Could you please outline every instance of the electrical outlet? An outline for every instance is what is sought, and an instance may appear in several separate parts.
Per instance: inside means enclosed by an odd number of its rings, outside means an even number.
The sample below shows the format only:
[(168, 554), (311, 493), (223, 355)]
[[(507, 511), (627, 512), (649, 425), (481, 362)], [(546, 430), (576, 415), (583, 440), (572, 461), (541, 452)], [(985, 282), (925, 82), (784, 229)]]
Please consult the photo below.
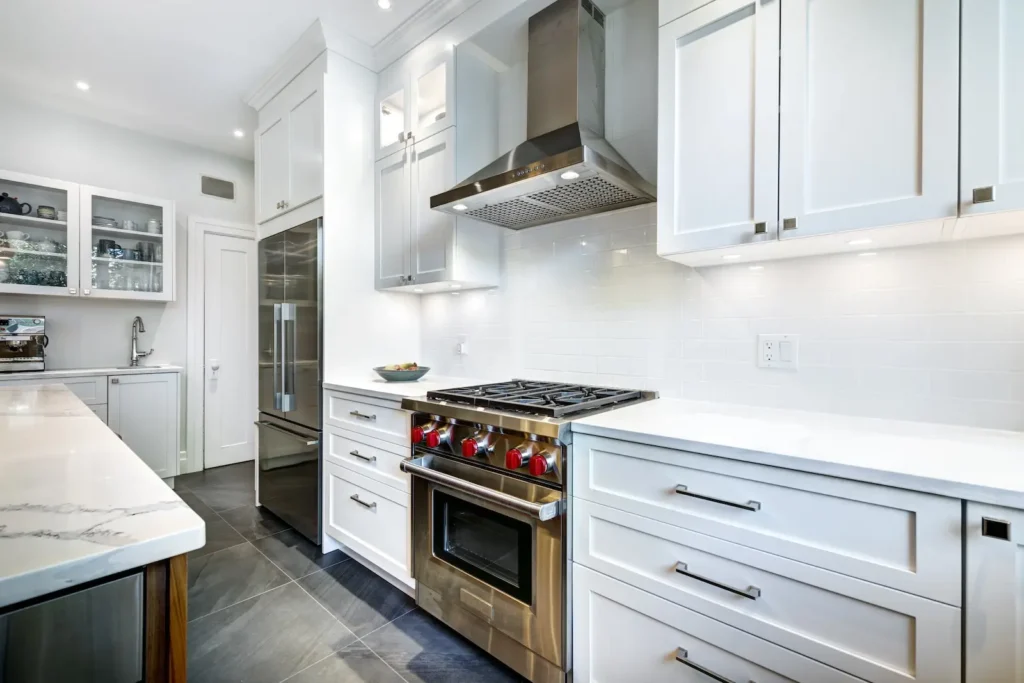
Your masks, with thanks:
[(757, 352), (758, 356), (758, 366), (765, 368), (777, 368), (793, 370), (798, 370), (799, 344), (799, 336), (786, 334), (760, 334), (758, 338)]
[(465, 335), (461, 335), (457, 337), (457, 342), (455, 348), (455, 355), (459, 356), (463, 356), (468, 355), (468, 340)]

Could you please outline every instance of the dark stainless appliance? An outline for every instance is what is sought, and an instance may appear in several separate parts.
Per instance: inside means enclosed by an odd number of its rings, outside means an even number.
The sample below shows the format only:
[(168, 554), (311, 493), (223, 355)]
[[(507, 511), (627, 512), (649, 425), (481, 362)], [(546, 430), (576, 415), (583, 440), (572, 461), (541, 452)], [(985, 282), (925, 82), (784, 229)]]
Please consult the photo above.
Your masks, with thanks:
[(512, 229), (518, 229), (656, 201), (655, 190), (605, 139), (605, 14), (590, 0), (556, 0), (529, 19), (527, 71), (527, 140), (450, 190), (431, 197), (430, 208), (456, 215), (464, 215)]
[(258, 498), (261, 505), (280, 517), (313, 542), (321, 544), (321, 414), (320, 405), (322, 374), (322, 219), (317, 219), (261, 240), (259, 247), (259, 403)]
[(45, 370), (45, 349), (48, 344), (48, 338), (45, 333), (45, 316), (0, 316), (0, 372), (17, 372), (40, 371)]
[(654, 393), (556, 383), (517, 380), (431, 392), (424, 398), (404, 398), (403, 408), (414, 411), (412, 427), (413, 457), (401, 465), (412, 477), (412, 523), (413, 569), (419, 605), (534, 683), (564, 682), (571, 667), (571, 593), (567, 569), (571, 551), (570, 529), (566, 518), (568, 469), (571, 463), (571, 419), (654, 398)]

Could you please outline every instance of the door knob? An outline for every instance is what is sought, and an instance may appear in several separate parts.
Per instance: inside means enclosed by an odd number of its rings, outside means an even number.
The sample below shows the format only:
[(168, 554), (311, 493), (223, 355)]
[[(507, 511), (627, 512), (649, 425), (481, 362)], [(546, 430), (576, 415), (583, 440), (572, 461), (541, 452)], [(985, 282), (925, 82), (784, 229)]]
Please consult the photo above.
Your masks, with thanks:
[(218, 373), (220, 368), (220, 364), (218, 359), (212, 359), (209, 361), (210, 373), (210, 379), (215, 381), (218, 377)]

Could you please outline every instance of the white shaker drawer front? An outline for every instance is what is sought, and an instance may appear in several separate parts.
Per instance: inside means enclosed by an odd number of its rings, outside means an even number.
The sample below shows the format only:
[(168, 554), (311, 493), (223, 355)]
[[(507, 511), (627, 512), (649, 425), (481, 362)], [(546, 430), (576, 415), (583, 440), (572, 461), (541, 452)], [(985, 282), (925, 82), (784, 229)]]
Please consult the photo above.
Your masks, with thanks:
[(573, 495), (585, 499), (827, 569), (957, 606), (961, 603), (961, 509), (960, 500), (716, 457), (580, 434), (574, 444)]
[(410, 552), (409, 495), (329, 462), (324, 462), (325, 480), (324, 490), (327, 533), (392, 575), (405, 581), (410, 581)]
[(0, 380), (0, 386), (7, 387), (23, 387), (58, 384), (62, 384), (88, 406), (107, 404), (107, 376), (98, 376), (63, 378), (44, 378), (4, 380)]
[(958, 608), (856, 579), (678, 527), (574, 498), (574, 561), (804, 655), (876, 683), (960, 683), (961, 612)]
[(713, 681), (772, 683), (855, 683), (863, 681), (815, 661), (581, 566), (573, 564), (573, 616), (574, 680), (606, 683), (632, 682), (655, 683), (706, 683)]
[(327, 403), (326, 424), (346, 429), (401, 445), (410, 445), (411, 414), (399, 408), (399, 404), (362, 396), (356, 397), (346, 394), (327, 392)]
[(329, 426), (326, 432), (327, 444), (324, 453), (328, 461), (342, 466), (398, 489), (409, 492), (409, 475), (400, 470), (400, 463), (411, 455), (410, 446), (399, 446), (392, 443), (342, 430)]

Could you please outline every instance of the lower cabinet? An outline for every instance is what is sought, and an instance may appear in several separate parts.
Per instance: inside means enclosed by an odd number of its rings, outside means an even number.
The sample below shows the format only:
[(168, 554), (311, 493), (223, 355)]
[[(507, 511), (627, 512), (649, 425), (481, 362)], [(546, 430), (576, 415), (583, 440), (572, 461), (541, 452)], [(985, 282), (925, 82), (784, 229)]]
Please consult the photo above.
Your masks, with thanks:
[(174, 477), (177, 473), (179, 429), (179, 376), (175, 373), (112, 376), (108, 378), (107, 424), (134, 452), (162, 478)]

